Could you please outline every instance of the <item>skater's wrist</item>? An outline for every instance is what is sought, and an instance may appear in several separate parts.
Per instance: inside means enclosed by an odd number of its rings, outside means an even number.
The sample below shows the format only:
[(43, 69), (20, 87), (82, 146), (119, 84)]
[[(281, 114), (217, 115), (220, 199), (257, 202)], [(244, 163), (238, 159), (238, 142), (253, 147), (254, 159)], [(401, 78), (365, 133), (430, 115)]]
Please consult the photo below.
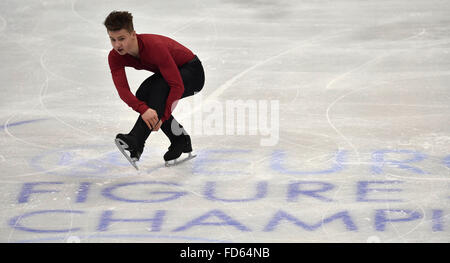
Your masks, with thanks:
[(147, 105), (143, 105), (141, 106), (137, 109), (137, 112), (141, 114), (142, 116), (149, 108)]

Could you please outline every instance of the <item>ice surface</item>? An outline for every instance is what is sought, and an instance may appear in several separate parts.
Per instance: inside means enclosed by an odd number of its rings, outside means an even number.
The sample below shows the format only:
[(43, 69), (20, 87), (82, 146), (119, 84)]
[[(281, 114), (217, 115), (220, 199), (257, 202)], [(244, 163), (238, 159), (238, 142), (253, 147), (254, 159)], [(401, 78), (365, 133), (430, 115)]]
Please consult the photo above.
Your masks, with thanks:
[[(450, 2), (437, 0), (319, 1), (231, 1), (95, 1), (19, 1), (5, 0), (0, 3), (1, 62), (0, 147), (0, 242), (450, 242), (450, 213), (450, 86)], [(136, 32), (162, 34), (174, 38), (194, 51), (202, 61), (206, 72), (206, 84), (201, 93), (181, 101), (174, 114), (191, 134), (197, 158), (178, 166), (166, 168), (162, 156), (170, 143), (161, 132), (151, 134), (136, 172), (114, 146), (115, 134), (130, 131), (137, 115), (120, 100), (111, 80), (107, 59), (111, 46), (102, 22), (111, 10), (127, 10), (133, 13)], [(248, 106), (259, 106), (241, 122), (228, 115), (232, 122), (227, 122), (227, 106), (239, 101)], [(127, 68), (128, 79), (133, 93), (150, 73)]]

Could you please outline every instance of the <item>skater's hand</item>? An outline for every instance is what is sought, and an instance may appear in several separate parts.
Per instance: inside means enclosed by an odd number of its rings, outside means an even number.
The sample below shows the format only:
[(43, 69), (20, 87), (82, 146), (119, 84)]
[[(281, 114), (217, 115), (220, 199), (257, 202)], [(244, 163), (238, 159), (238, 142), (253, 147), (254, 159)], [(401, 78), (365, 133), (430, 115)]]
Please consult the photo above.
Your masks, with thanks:
[(155, 110), (148, 108), (141, 116), (144, 121), (151, 130), (156, 131), (160, 129), (161, 123)]
[(158, 131), (162, 124), (162, 120), (159, 120), (156, 125), (153, 129), (153, 131)]

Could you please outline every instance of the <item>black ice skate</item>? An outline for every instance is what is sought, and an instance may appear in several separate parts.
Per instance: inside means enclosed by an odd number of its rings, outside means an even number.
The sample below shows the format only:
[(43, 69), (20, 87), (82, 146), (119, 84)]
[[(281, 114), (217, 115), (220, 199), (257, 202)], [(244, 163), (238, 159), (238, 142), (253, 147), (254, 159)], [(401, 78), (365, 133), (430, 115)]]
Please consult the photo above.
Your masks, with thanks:
[[(172, 143), (171, 144), (164, 156), (165, 163), (166, 167), (168, 167), (176, 165), (189, 160), (195, 157), (196, 157), (196, 155), (192, 153), (192, 149), (190, 136), (188, 135), (181, 135)], [(188, 156), (182, 159), (179, 159), (182, 153), (188, 153)]]
[[(139, 170), (137, 165), (136, 164), (137, 160), (138, 162), (143, 151), (143, 146), (139, 147), (137, 142), (135, 138), (131, 135), (127, 134), (117, 134), (115, 141), (115, 142), (117, 146), (121, 152), (127, 159), (130, 163), (134, 167), (138, 170)], [(129, 156), (125, 150), (129, 151), (130, 155)]]

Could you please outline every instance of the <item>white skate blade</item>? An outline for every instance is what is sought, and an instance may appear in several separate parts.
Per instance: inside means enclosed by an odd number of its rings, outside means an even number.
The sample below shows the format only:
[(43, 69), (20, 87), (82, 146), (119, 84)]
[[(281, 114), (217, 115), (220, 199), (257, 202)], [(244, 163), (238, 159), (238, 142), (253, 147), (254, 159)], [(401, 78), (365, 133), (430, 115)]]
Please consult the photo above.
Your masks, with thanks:
[(193, 152), (189, 152), (187, 157), (180, 159), (180, 157), (174, 160), (168, 161), (165, 162), (165, 166), (168, 167), (176, 166), (177, 165), (183, 163), (196, 157), (198, 155), (191, 153)]
[(136, 160), (135, 158), (131, 158), (125, 151), (127, 148), (128, 150), (128, 146), (123, 140), (116, 138), (115, 141), (116, 146), (117, 146), (120, 151), (126, 158), (130, 163), (136, 170), (139, 170), (138, 166), (136, 164)]

